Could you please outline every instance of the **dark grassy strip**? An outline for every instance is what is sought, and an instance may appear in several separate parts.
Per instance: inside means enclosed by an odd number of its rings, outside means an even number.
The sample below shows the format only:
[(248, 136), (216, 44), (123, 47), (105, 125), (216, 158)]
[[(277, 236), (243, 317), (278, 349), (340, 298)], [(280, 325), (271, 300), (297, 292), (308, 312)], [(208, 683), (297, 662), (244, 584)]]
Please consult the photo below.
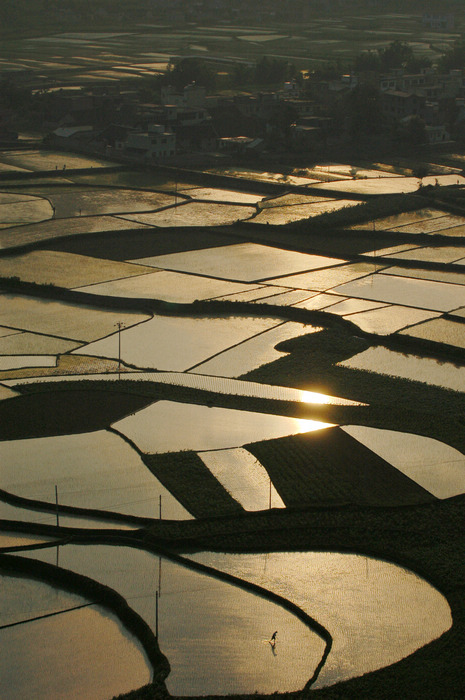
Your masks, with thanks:
[(250, 444), (245, 446), (267, 470), (274, 485), (288, 506), (301, 507), (308, 505), (334, 505), (348, 503), (374, 505), (403, 505), (432, 501), (435, 497), (340, 429), (334, 428)]
[(150, 404), (154, 399), (121, 391), (118, 387), (115, 392), (102, 391), (95, 386), (85, 390), (78, 385), (67, 387), (60, 391), (22, 395), (0, 402), (0, 440), (9, 440), (81, 433), (104, 429), (116, 421), (135, 411), (139, 410)]
[(168, 233), (162, 228), (137, 229), (130, 231), (124, 231), (97, 233), (90, 235), (79, 235), (49, 242), (43, 242), (43, 249), (67, 252), (118, 261), (135, 260), (135, 259), (234, 244), (238, 240), (233, 236), (206, 229), (183, 227), (181, 228), (170, 228)]
[(191, 451), (181, 451), (183, 452), (145, 455), (141, 453), (141, 458), (148, 468), (184, 507), (196, 518), (243, 513), (242, 507), (231, 496), (212, 474), (196, 453)]

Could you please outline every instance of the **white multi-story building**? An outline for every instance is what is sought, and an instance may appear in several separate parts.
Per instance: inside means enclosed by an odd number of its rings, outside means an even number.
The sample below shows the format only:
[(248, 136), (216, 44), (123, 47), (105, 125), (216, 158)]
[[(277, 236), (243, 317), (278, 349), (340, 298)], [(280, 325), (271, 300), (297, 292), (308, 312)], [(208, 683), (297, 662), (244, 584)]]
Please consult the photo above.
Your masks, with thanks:
[(155, 160), (162, 160), (174, 156), (176, 152), (176, 134), (163, 125), (153, 124), (148, 127), (147, 131), (135, 131), (128, 134), (126, 140), (122, 142), (117, 142), (116, 148), (126, 155), (136, 157), (147, 162)]

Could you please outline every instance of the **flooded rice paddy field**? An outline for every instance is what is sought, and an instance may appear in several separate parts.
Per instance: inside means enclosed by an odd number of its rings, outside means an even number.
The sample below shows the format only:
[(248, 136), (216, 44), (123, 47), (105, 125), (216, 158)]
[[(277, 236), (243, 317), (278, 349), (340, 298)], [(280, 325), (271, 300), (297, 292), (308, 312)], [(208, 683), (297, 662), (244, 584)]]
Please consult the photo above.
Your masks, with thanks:
[[(2, 576), (2, 621), (5, 611), (14, 626), (1, 630), (2, 644), (10, 651), (0, 660), (2, 698), (40, 698), (44, 700), (57, 697), (62, 693), (83, 700), (90, 697), (105, 699), (124, 689), (128, 691), (150, 681), (151, 673), (146, 655), (137, 640), (125, 630), (115, 615), (79, 596), (59, 590), (42, 582)], [(27, 601), (27, 608), (17, 606)], [(40, 647), (41, 653), (37, 654), (34, 650)]]
[[(223, 70), (228, 70), (227, 62), (259, 60), (262, 56), (277, 55), (301, 68), (316, 67), (328, 58), (328, 46), (333, 59), (354, 57), (364, 51), (384, 48), (395, 39), (407, 42), (414, 50), (416, 55), (437, 61), (439, 51), (452, 46), (457, 37), (454, 31), (432, 32), (420, 24), (416, 16), (387, 13), (362, 16), (356, 19), (343, 17), (339, 22), (332, 17), (309, 17), (297, 24), (290, 19), (288, 24), (266, 28), (261, 25), (245, 28), (232, 23), (206, 26), (190, 23), (188, 30), (170, 22), (149, 22), (115, 32), (110, 30), (62, 32), (24, 38), (4, 39), (0, 45), (0, 67), (13, 74), (26, 71), (42, 78), (53, 89), (75, 89), (87, 80), (111, 83), (131, 78), (153, 76), (167, 70), (169, 62), (178, 57), (196, 55), (224, 61)], [(338, 177), (351, 172), (350, 165), (346, 169), (335, 171)], [(370, 172), (371, 168), (357, 168), (361, 173)]]
[[(435, 589), (408, 570), (368, 557), (346, 554), (321, 552), (301, 553), (278, 552), (255, 555), (242, 555), (202, 552), (189, 557), (195, 560), (265, 587), (294, 602), (311, 616), (320, 621), (331, 634), (333, 642), (332, 651), (313, 687), (324, 687), (389, 664), (409, 653), (409, 648), (417, 647), (419, 634), (433, 640), (451, 625), (451, 618), (447, 603)], [(418, 626), (418, 619), (422, 620), (426, 610), (430, 610), (434, 619), (427, 625)], [(353, 644), (355, 638), (359, 643)]]
[[(370, 235), (360, 259), (320, 253), (314, 244), (293, 247), (250, 238), (234, 224), (244, 221), (282, 225), (357, 203), (349, 194), (410, 191), (412, 180), (383, 170), (328, 163), (301, 174), (230, 172), (234, 177), (256, 178), (255, 191), (174, 182), (159, 176), (144, 186), (140, 174), (105, 172), (105, 162), (38, 151), (2, 154), (0, 166), (44, 170), (86, 168), (98, 170), (64, 186), (38, 182), (20, 188), (10, 183), (0, 191), (0, 247), (0, 276), (18, 278), (17, 287), (0, 294), (0, 412), (7, 423), (22, 399), (33, 398), (48, 415), (46, 433), (6, 439), (0, 431), (1, 489), (14, 498), (0, 499), (0, 519), (29, 523), (30, 533), (2, 530), (0, 548), (48, 540), (33, 527), (56, 524), (55, 499), (71, 510), (59, 514), (61, 527), (125, 531), (137, 529), (136, 515), (166, 528), (200, 526), (205, 515), (287, 514), (295, 506), (349, 504), (391, 506), (441, 502), (465, 492), (465, 457), (456, 445), (423, 434), (421, 421), (393, 431), (371, 423), (371, 402), (386, 414), (386, 396), (364, 402), (363, 381), (353, 395), (338, 378), (352, 374), (395, 382), (409, 380), (414, 391), (441, 391), (447, 406), (463, 393), (463, 365), (422, 356), (421, 347), (404, 354), (379, 345), (400, 338), (446, 345), (458, 352), (465, 347), (465, 280), (463, 270), (465, 217), (431, 208), (352, 226)], [(378, 559), (347, 554), (313, 552), (234, 555), (204, 551), (191, 558), (277, 594), (299, 607), (329, 633), (334, 643), (325, 659), (325, 636), (276, 602), (148, 552), (125, 546), (69, 544), (22, 554), (92, 577), (119, 592), (155, 633), (155, 594), (159, 593), (159, 647), (172, 666), (166, 682), (169, 693), (180, 696), (299, 691), (319, 669), (313, 687), (323, 687), (390, 665), (428, 644), (451, 627), (451, 613), (445, 597), (415, 573)], [(0, 695), (22, 695), (33, 674), (37, 674), (37, 697), (53, 697), (57, 677), (70, 696), (80, 697), (75, 685), (85, 677), (104, 698), (148, 683), (151, 669), (142, 651), (113, 615), (93, 606), (11, 628), (0, 642), (28, 667), (24, 673), (16, 663), (0, 675)], [(59, 589), (23, 579), (20, 588), (4, 590), (13, 623), (28, 616), (20, 608), (28, 585), (31, 601), (54, 590), (56, 610), (66, 603)], [(66, 379), (71, 413), (77, 415), (82, 381), (94, 398), (88, 405), (89, 420), (63, 433), (56, 401)], [(334, 197), (320, 197), (314, 187), (271, 196), (260, 191), (260, 180), (309, 186), (314, 179), (335, 190)], [(74, 653), (78, 663), (70, 668), (52, 653), (40, 670), (28, 640), (42, 637), (68, 661)], [(88, 671), (90, 647), (99, 650), (104, 637), (125, 660), (114, 674), (100, 650), (93, 672)], [(343, 322), (352, 344), (325, 347), (325, 327)], [(455, 235), (453, 245), (412, 243), (411, 234)], [(231, 302), (223, 311), (191, 313), (188, 304), (211, 300)], [(312, 347), (295, 374), (284, 369), (300, 342)], [(114, 388), (115, 417), (105, 418), (103, 394)], [(376, 231), (393, 231), (393, 244), (376, 248)], [(124, 34), (111, 37), (120, 68), (126, 66), (115, 47), (129, 41)], [(271, 378), (260, 384), (249, 379), (268, 366)], [(86, 37), (59, 37), (64, 44), (86, 46)], [(137, 302), (164, 301), (164, 309), (155, 312)], [(135, 408), (128, 396), (145, 396), (143, 407)], [(272, 629), (279, 629), (277, 646), (268, 644)], [(60, 299), (61, 289), (73, 291), (72, 301)], [(287, 314), (319, 312), (296, 321)], [(116, 297), (132, 303), (120, 310)], [(227, 234), (209, 229), (227, 225)], [(275, 400), (286, 410), (263, 403)]]

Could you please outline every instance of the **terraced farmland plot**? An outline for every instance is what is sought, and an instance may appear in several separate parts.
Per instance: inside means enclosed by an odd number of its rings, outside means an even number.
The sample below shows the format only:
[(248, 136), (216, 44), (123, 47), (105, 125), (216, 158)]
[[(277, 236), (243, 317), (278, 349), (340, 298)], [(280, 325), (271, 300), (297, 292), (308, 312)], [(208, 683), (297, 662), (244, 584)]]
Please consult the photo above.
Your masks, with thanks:
[(100, 216), (108, 214), (116, 214), (155, 210), (175, 204), (175, 197), (166, 193), (150, 192), (146, 190), (137, 190), (120, 188), (108, 189), (101, 187), (89, 189), (73, 186), (74, 187), (36, 188), (28, 190), (38, 195), (46, 197), (54, 207), (54, 214), (56, 218), (68, 218), (80, 216)]
[(443, 343), (456, 347), (465, 348), (465, 324), (442, 318), (436, 318), (407, 329), (401, 331), (401, 334), (432, 341), (434, 342)]
[(454, 284), (409, 278), (385, 274), (377, 273), (334, 287), (335, 292), (351, 297), (364, 298), (393, 304), (404, 305), (408, 301), (409, 306), (435, 311), (449, 311), (465, 304), (465, 287)]
[(190, 515), (148, 470), (134, 450), (118, 436), (106, 431), (23, 440), (0, 441), (0, 457), (2, 464), (2, 489), (19, 496), (53, 503), (55, 498), (54, 485), (58, 486), (61, 504), (78, 507), (112, 511), (142, 517), (158, 517), (159, 496), (162, 496), (164, 516), (169, 519), (190, 519)]
[[(56, 511), (53, 507), (48, 510), (37, 510), (37, 508), (16, 507), (4, 501), (0, 500), (0, 518), (10, 520), (21, 521), (27, 523), (35, 523), (49, 525), (56, 525)], [(123, 530), (133, 530), (138, 529), (140, 523), (134, 524), (112, 520), (109, 515), (104, 515), (103, 519), (95, 517), (90, 517), (67, 515), (62, 513), (59, 517), (60, 526), (67, 527), (98, 529), (114, 529), (119, 528)]]
[[(441, 635), (452, 623), (451, 612), (446, 600), (438, 590), (412, 572), (390, 563), (365, 556), (335, 552), (270, 552), (259, 554), (235, 554), (211, 552), (189, 554), (189, 558), (262, 586), (292, 601), (326, 628), (332, 636), (331, 651), (314, 685), (319, 688), (381, 668), (397, 661)], [(278, 633), (278, 654), (280, 637)]]
[(3, 151), (0, 158), (3, 163), (34, 171), (49, 170), (58, 170), (108, 167), (116, 164), (99, 158), (88, 158), (71, 153), (35, 150), (37, 151)]
[(361, 426), (343, 426), (342, 430), (388, 462), (401, 472), (438, 498), (448, 498), (465, 492), (465, 456), (455, 449), (436, 440), (412, 434)]
[[(419, 180), (415, 177), (396, 177), (392, 178), (378, 178), (354, 180), (345, 180), (338, 182), (311, 185), (311, 189), (314, 190), (322, 187), (335, 192), (374, 195), (404, 193), (403, 194), (416, 192), (419, 188)], [(465, 178), (460, 175), (440, 175), (437, 177), (425, 177), (422, 181), (423, 186), (435, 185), (437, 180), (439, 185), (446, 185), (465, 184)]]
[[(168, 683), (169, 692), (175, 695), (227, 694), (233, 688), (245, 693), (254, 693), (257, 688), (268, 694), (278, 687), (297, 691), (303, 687), (318, 664), (324, 651), (324, 642), (317, 634), (293, 614), (274, 602), (231, 584), (146, 552), (128, 547), (66, 545), (60, 549), (60, 565), (89, 577), (119, 592), (155, 633), (155, 593), (160, 592), (159, 611), (160, 650), (169, 660), (171, 668)], [(270, 620), (282, 629), (287, 631), (281, 655), (275, 657), (279, 662), (270, 664), (271, 652), (268, 644)], [(24, 553), (27, 557), (54, 563), (55, 549)], [(224, 634), (232, 628), (235, 634)]]
[(45, 198), (30, 196), (18, 196), (2, 195), (0, 192), (0, 222), (3, 227), (17, 226), (24, 224), (29, 224), (50, 219), (53, 215), (53, 209), (50, 203)]
[(9, 228), (0, 231), (0, 249), (14, 248), (30, 244), (77, 235), (88, 234), (99, 232), (139, 229), (148, 229), (146, 225), (128, 221), (110, 216), (96, 216), (94, 217), (79, 217), (63, 220), (52, 219), (31, 225), (23, 225)]
[(281, 508), (285, 506), (275, 488), (271, 483), (267, 472), (251, 453), (241, 447), (231, 450), (224, 450), (201, 453), (200, 457), (215, 477), (238, 502), (247, 510), (263, 510), (269, 507)]
[(226, 294), (249, 293), (249, 285), (185, 274), (160, 270), (154, 271), (154, 267), (145, 267), (141, 265), (129, 265), (132, 269), (148, 270), (150, 274), (145, 274), (135, 277), (127, 277), (109, 282), (80, 287), (80, 291), (98, 295), (113, 296), (129, 298), (136, 298), (159, 299), (169, 302), (188, 303), (201, 299), (210, 299)]
[(348, 503), (378, 505), (396, 505), (431, 501), (433, 495), (399, 472), (388, 463), (347, 435), (338, 426), (328, 429), (244, 445), (246, 449), (254, 455), (265, 468), (285, 504), (290, 507), (299, 507), (324, 503), (341, 504)]
[[(159, 401), (144, 409), (113, 424), (113, 428), (133, 441), (141, 451), (148, 454), (153, 453), (176, 452), (187, 450), (200, 451), (240, 447), (254, 439), (269, 439), (275, 436), (325, 429), (329, 424), (311, 420), (302, 420), (269, 414), (262, 414), (254, 412), (186, 404), (181, 404), (168, 401)], [(173, 426), (179, 426), (180, 430), (173, 432)], [(157, 431), (153, 432), (153, 425), (157, 425)]]
[[(348, 319), (357, 326), (368, 333), (374, 333), (380, 335), (389, 335), (407, 327), (422, 323), (423, 321), (438, 317), (440, 313), (397, 305), (391, 305), (351, 314)], [(337, 307), (332, 307), (328, 310), (332, 313), (337, 313)]]
[[(142, 647), (126, 630), (115, 615), (98, 605), (89, 607), (89, 600), (80, 596), (61, 591), (43, 582), (14, 577), (1, 576), (2, 590), (10, 605), (17, 605), (18, 600), (26, 599), (39, 617), (43, 612), (44, 589), (47, 589), (50, 602), (58, 612), (69, 611), (2, 630), (2, 642), (12, 655), (2, 654), (0, 661), (0, 693), (5, 700), (28, 696), (32, 686), (36, 700), (48, 700), (55, 695), (56, 688), (60, 687), (60, 692), (79, 700), (84, 700), (90, 695), (101, 700), (112, 695), (127, 691), (151, 681), (151, 670)], [(34, 612), (30, 611), (29, 616), (34, 617)], [(57, 598), (62, 603), (58, 607)]]
[(77, 348), (81, 345), (81, 342), (68, 340), (35, 332), (23, 332), (11, 329), (13, 332), (9, 335), (0, 338), (0, 355), (6, 356), (15, 355), (13, 356), (32, 355), (55, 355), (68, 352)]
[(0, 276), (8, 277), (17, 276), (23, 281), (39, 284), (52, 284), (60, 287), (71, 288), (94, 284), (111, 280), (142, 275), (146, 273), (153, 273), (153, 268), (127, 263), (95, 258), (63, 252), (47, 251), (35, 251), (20, 255), (14, 255), (6, 257), (0, 257)]
[(248, 219), (255, 214), (255, 207), (227, 204), (222, 204), (211, 202), (188, 202), (166, 210), (149, 214), (129, 214), (124, 216), (124, 220), (160, 227), (193, 226), (203, 226), (226, 225)]
[(0, 323), (17, 329), (73, 340), (90, 342), (115, 332), (116, 323), (121, 322), (126, 327), (140, 323), (148, 319), (147, 315), (126, 311), (122, 312), (91, 308), (65, 302), (45, 300), (14, 294), (0, 294)]
[(443, 215), (443, 216), (394, 227), (390, 230), (402, 233), (415, 234), (431, 234), (454, 235), (454, 228), (461, 229), (456, 235), (463, 235), (463, 231), (465, 227), (465, 217), (454, 215)]
[(439, 361), (431, 358), (422, 358), (410, 353), (401, 353), (382, 347), (370, 347), (365, 351), (337, 364), (341, 366), (403, 378), (443, 387), (458, 391), (465, 392), (465, 368), (456, 366), (450, 362)]
[(251, 221), (251, 223), (281, 225), (314, 217), (327, 213), (333, 212), (348, 207), (356, 206), (360, 203), (347, 199), (335, 199), (327, 201), (310, 204), (299, 204), (291, 206), (268, 207), (261, 210)]
[(275, 349), (276, 345), (288, 339), (315, 332), (319, 330), (300, 323), (288, 322), (278, 325), (228, 350), (205, 362), (200, 364), (195, 368), (195, 372), (226, 377), (238, 377), (260, 366), (275, 360), (285, 354)]
[(380, 255), (406, 260), (413, 260), (421, 262), (460, 263), (465, 256), (465, 247), (453, 246), (442, 246), (438, 247), (418, 247), (401, 250), (395, 250), (390, 252), (380, 251)]
[(338, 260), (339, 265), (335, 265), (327, 268), (296, 275), (291, 275), (284, 277), (274, 277), (273, 281), (280, 284), (285, 284), (294, 288), (311, 290), (316, 292), (320, 291), (324, 292), (335, 288), (336, 293), (341, 295), (352, 296), (344, 291), (345, 286), (343, 283), (360, 278), (365, 278), (373, 273), (374, 268), (373, 264), (367, 263), (361, 263), (345, 264), (344, 260)]
[(252, 180), (259, 182), (273, 182), (282, 184), (301, 185), (308, 185), (319, 181), (312, 178), (303, 177), (295, 175), (289, 175), (278, 172), (265, 172), (260, 170), (232, 167), (227, 167), (225, 168), (211, 169), (207, 171), (221, 175), (223, 175)]
[(427, 208), (429, 209), (419, 209), (415, 211), (402, 212), (391, 216), (376, 219), (373, 221), (363, 222), (351, 225), (348, 229), (367, 230), (373, 230), (374, 226), (378, 230), (385, 230), (396, 229), (403, 226), (422, 222), (426, 222), (447, 216), (445, 212), (440, 210)]
[(321, 196), (315, 196), (308, 194), (292, 193), (288, 193), (283, 195), (267, 198), (262, 200), (259, 205), (260, 210), (276, 207), (290, 207), (298, 205), (312, 205), (318, 203), (331, 202), (336, 200)]
[[(256, 317), (208, 318), (192, 318), (186, 317), (156, 316), (144, 323), (132, 324), (129, 317), (127, 322), (124, 316), (115, 314), (115, 322), (122, 321), (124, 329), (121, 333), (121, 356), (124, 361), (141, 368), (145, 368), (180, 371), (186, 371), (191, 368), (232, 346), (241, 342), (277, 325), (276, 319)], [(110, 358), (119, 358), (119, 335), (114, 334), (78, 350), (75, 353)]]
[(392, 267), (384, 270), (382, 274), (389, 274), (411, 278), (436, 281), (439, 282), (450, 283), (465, 286), (465, 273), (457, 272), (452, 272), (440, 270), (428, 270), (398, 267)]
[(264, 195), (241, 192), (236, 190), (231, 190), (216, 188), (203, 188), (190, 185), (185, 188), (177, 186), (177, 191), (187, 195), (196, 200), (207, 200), (226, 203), (236, 203), (252, 205), (256, 204), (262, 201)]
[[(242, 243), (233, 245), (197, 250), (139, 259), (132, 261), (140, 264), (227, 279), (248, 282), (265, 280), (305, 270), (309, 270), (327, 267), (345, 262), (340, 259), (295, 252), (273, 247), (252, 243)], [(280, 282), (282, 286), (294, 287), (291, 276)]]

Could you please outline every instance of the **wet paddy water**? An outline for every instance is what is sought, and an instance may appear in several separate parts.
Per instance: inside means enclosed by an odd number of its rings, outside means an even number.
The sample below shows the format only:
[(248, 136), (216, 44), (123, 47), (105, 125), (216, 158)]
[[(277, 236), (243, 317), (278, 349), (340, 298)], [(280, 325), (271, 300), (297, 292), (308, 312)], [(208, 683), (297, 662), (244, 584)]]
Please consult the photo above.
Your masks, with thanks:
[[(248, 243), (118, 261), (42, 251), (0, 260), (0, 270), (33, 281), (59, 284), (102, 295), (155, 298), (184, 302), (215, 297), (298, 306), (343, 316), (372, 334), (404, 332), (461, 346), (463, 325), (440, 318), (441, 312), (465, 307), (462, 273), (434, 274), (389, 267), (393, 258), (433, 261), (436, 250), (406, 245), (369, 253), (375, 260), (363, 263)], [(154, 630), (154, 596), (160, 592), (160, 646), (173, 666), (166, 683), (170, 694), (183, 695), (299, 691), (313, 674), (324, 652), (324, 640), (282, 608), (239, 588), (129, 547), (66, 546), (59, 549), (59, 565), (84, 573), (120, 591)], [(0, 315), (0, 367), (56, 363), (56, 355), (75, 349), (77, 355), (117, 359), (121, 340), (121, 358), (137, 367), (172, 371), (122, 373), (121, 381), (153, 381), (223, 393), (312, 403), (351, 404), (346, 400), (296, 389), (255, 384), (233, 378), (284, 355), (274, 348), (281, 341), (321, 329), (271, 317), (185, 318), (114, 312), (5, 294)], [(242, 556), (201, 553), (195, 558), (276, 592), (300, 606), (329, 630), (335, 643), (315, 686), (325, 686), (391, 664), (442, 634), (451, 624), (449, 605), (437, 591), (413, 573), (382, 561), (340, 553), (278, 553)], [(0, 443), (3, 490), (53, 504), (57, 484), (61, 504), (156, 518), (161, 495), (164, 519), (183, 520), (193, 518), (144, 465), (136, 449), (114, 432), (99, 432)], [(317, 190), (269, 199), (232, 190), (185, 186), (182, 193), (197, 201), (182, 203), (171, 184), (165, 194), (136, 190), (92, 190), (84, 185), (74, 191), (42, 190), (65, 219), (1, 230), (0, 244), (5, 247), (62, 235), (64, 225), (69, 235), (116, 229), (225, 224), (261, 213), (251, 220), (278, 223), (357, 203), (353, 200), (320, 198)], [(193, 449), (209, 473), (247, 512), (285, 505), (263, 465), (242, 445), (312, 431), (332, 432), (332, 424), (219, 408), (160, 401), (112, 424), (141, 451), (154, 454)], [(463, 454), (428, 438), (350, 425), (342, 430), (440, 499), (465, 490)], [(463, 219), (430, 209), (382, 222), (398, 232), (458, 235)], [(341, 192), (396, 190), (400, 178), (358, 172), (374, 179), (354, 180), (348, 166), (334, 165), (326, 173)], [(396, 373), (451, 386), (460, 380), (459, 368), (433, 369), (427, 360), (415, 367), (400, 358)], [(86, 610), (75, 617), (71, 626), (80, 632), (114, 637), (102, 612)], [(55, 514), (0, 503), (0, 518), (54, 524)], [(64, 622), (43, 625), (38, 631), (68, 658), (76, 652), (61, 646), (71, 627)], [(60, 524), (72, 527), (130, 528), (137, 526), (93, 518), (60, 515)], [(37, 203), (13, 193), (0, 197), (0, 225), (11, 226), (13, 208)], [(53, 697), (50, 674), (40, 675), (36, 658), (29, 658), (27, 671), (39, 678), (37, 697)], [(385, 369), (386, 355), (372, 354), (346, 360), (343, 366)], [(85, 671), (89, 655), (78, 647), (84, 675), (98, 688), (110, 673), (103, 662), (100, 682)], [(463, 258), (459, 245), (438, 250), (438, 261), (455, 262)], [(32, 153), (16, 167), (56, 167)], [(75, 698), (75, 679), (58, 666), (57, 677)], [(119, 379), (115, 373), (67, 377), (71, 381)], [(7, 641), (20, 659), (27, 646), (20, 634)], [(55, 548), (29, 555), (56, 564)], [(0, 387), (0, 398), (7, 400), (20, 379)], [(291, 176), (285, 181), (310, 184), (313, 178)], [(268, 642), (272, 629), (280, 630), (274, 650)], [(142, 686), (148, 670), (144, 669), (130, 687)], [(130, 689), (118, 677), (118, 687), (104, 697)], [(6, 533), (3, 543), (28, 541)], [(27, 697), (23, 686), (12, 686), (17, 697)], [(122, 654), (131, 660), (123, 630)], [(260, 175), (276, 182), (282, 175), (267, 173)], [(179, 206), (162, 211), (154, 211), (174, 202)], [(115, 324), (124, 324), (119, 336)]]
[[(116, 617), (99, 606), (85, 607), (90, 602), (80, 596), (63, 592), (42, 582), (1, 575), (2, 595), (1, 607), (13, 622), (30, 619), (52, 611), (61, 613), (0, 630), (1, 645), (8, 649), (8, 653), (0, 656), (0, 692), (3, 700), (49, 700), (67, 697), (86, 700), (90, 697), (101, 700), (148, 683), (151, 677), (151, 671), (145, 655), (138, 641), (126, 632)], [(18, 604), (27, 601), (27, 610), (18, 609)]]
[[(155, 626), (155, 592), (159, 592), (159, 645), (171, 662), (172, 670), (167, 679), (168, 690), (175, 695), (271, 692), (279, 686), (282, 690), (300, 690), (313, 674), (324, 652), (325, 644), (318, 635), (281, 607), (249, 592), (148, 553), (122, 547), (66, 545), (60, 548), (60, 565), (95, 579), (121, 593), (154, 630)], [(450, 609), (444, 598), (428, 583), (406, 570), (389, 563), (354, 555), (330, 553), (282, 553), (249, 555), (195, 554), (190, 558), (254, 583), (293, 602), (326, 627), (333, 638), (333, 647), (316, 683), (316, 687), (328, 685), (392, 663), (442, 634), (451, 626)], [(53, 548), (24, 555), (53, 563), (56, 554)], [(268, 643), (271, 632), (278, 628), (278, 643), (273, 651)]]

